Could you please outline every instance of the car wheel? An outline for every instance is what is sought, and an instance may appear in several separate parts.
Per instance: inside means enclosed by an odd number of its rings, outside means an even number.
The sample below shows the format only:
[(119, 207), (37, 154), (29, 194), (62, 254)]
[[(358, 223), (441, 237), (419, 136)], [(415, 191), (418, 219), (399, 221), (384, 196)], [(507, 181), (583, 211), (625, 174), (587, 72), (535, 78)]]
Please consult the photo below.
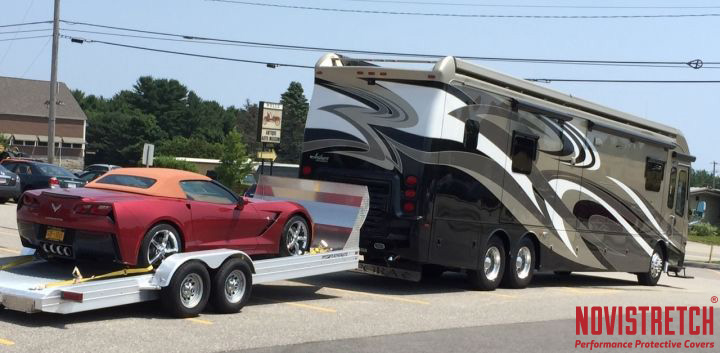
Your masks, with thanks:
[(637, 277), (639, 284), (647, 286), (655, 286), (658, 282), (662, 274), (664, 265), (664, 261), (662, 252), (659, 248), (655, 248), (650, 258), (650, 266), (648, 271), (644, 273), (638, 273)]
[(161, 303), (167, 312), (174, 317), (184, 318), (197, 316), (205, 307), (208, 301), (210, 292), (210, 277), (207, 269), (203, 264), (193, 261), (184, 264), (177, 269), (168, 286), (161, 289)]
[(146, 267), (151, 265), (157, 267), (161, 264), (163, 260), (169, 256), (182, 251), (182, 240), (180, 234), (175, 227), (168, 224), (163, 223), (155, 226), (147, 232), (143, 240), (138, 256), (138, 266)]
[(496, 289), (500, 283), (503, 276), (505, 264), (505, 251), (503, 243), (498, 237), (492, 237), (488, 242), (481, 260), (481, 268), (477, 270), (468, 271), (468, 279), (473, 289), (490, 291)]
[(310, 243), (310, 233), (308, 224), (304, 217), (300, 216), (293, 216), (286, 224), (281, 235), (280, 248), (280, 256), (295, 256), (302, 255), (309, 251)]
[(524, 288), (528, 286), (532, 280), (534, 272), (536, 260), (535, 249), (533, 242), (525, 236), (518, 244), (507, 260), (506, 268), (503, 280), (503, 284), (510, 288)]
[(217, 312), (222, 313), (237, 313), (243, 308), (249, 299), (252, 287), (252, 273), (249, 266), (245, 260), (238, 258), (232, 258), (225, 262), (215, 274), (213, 278), (210, 302)]
[(5, 204), (9, 199), (7, 198), (0, 198), (0, 204)]

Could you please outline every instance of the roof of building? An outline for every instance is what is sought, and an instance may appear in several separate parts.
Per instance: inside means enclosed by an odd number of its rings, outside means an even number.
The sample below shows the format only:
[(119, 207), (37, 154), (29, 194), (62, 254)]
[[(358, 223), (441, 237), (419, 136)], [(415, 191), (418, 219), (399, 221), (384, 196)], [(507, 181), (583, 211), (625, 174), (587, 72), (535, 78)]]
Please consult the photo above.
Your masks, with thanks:
[[(118, 191), (155, 196), (185, 199), (186, 195), (180, 185), (180, 181), (191, 180), (199, 180), (210, 181), (211, 179), (203, 175), (191, 172), (174, 169), (156, 168), (122, 168), (112, 170), (106, 173), (101, 177), (90, 182), (84, 187)], [(154, 183), (150, 186), (146, 188), (127, 186), (107, 183), (103, 183), (103, 179), (113, 175), (119, 175), (134, 176), (153, 179)]]
[(690, 189), (690, 193), (691, 195), (704, 194), (711, 194), (715, 195), (720, 196), (720, 189), (714, 189), (710, 187), (691, 187)]
[[(44, 117), (48, 117), (48, 106), (50, 91), (50, 86), (49, 81), (32, 80), (26, 79), (7, 77), (0, 77), (0, 114), (25, 116)], [(56, 118), (75, 119), (87, 120), (87, 117), (73, 96), (70, 90), (65, 83), (60, 82), (57, 98), (59, 102), (57, 106), (56, 113)]]

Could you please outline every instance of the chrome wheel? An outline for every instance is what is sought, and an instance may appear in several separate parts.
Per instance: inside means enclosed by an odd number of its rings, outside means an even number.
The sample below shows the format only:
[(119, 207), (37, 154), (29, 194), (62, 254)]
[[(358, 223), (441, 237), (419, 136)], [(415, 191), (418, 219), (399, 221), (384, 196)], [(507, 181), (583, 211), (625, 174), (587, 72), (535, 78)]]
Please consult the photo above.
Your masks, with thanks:
[(308, 230), (307, 225), (303, 220), (298, 219), (290, 224), (287, 231), (285, 235), (285, 242), (288, 252), (292, 256), (303, 255), (308, 248), (309, 234)]
[(246, 283), (245, 274), (240, 270), (234, 270), (226, 277), (225, 284), (225, 297), (229, 303), (237, 303), (241, 301), (244, 295), (246, 287)]
[(529, 248), (525, 247), (521, 247), (517, 254), (515, 263), (517, 276), (520, 279), (525, 279), (530, 274), (532, 262), (532, 254)]
[(163, 229), (157, 231), (152, 235), (147, 253), (147, 258), (148, 264), (155, 266), (171, 255), (179, 252), (180, 248), (180, 245), (178, 237), (172, 230)]
[(501, 265), (501, 256), (500, 251), (497, 247), (493, 246), (486, 251), (484, 262), (484, 269), (485, 277), (490, 281), (495, 281), (497, 278), (500, 271)]
[(180, 288), (180, 300), (183, 306), (187, 308), (193, 308), (199, 304), (203, 296), (203, 292), (204, 288), (203, 282), (200, 276), (195, 273), (191, 273), (186, 276), (181, 283)]
[(650, 274), (652, 278), (656, 278), (659, 277), (662, 272), (663, 268), (663, 261), (661, 255), (656, 252), (654, 252), (651, 258)]

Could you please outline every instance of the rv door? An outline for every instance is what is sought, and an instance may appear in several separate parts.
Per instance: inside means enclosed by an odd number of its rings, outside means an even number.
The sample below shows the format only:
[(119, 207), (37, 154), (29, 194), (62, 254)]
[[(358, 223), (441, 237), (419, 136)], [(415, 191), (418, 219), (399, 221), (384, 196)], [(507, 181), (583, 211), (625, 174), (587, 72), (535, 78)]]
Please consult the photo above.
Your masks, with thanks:
[(667, 233), (671, 240), (679, 244), (682, 244), (683, 233), (682, 229), (687, 229), (688, 225), (688, 203), (690, 166), (685, 164), (674, 162), (671, 167), (668, 192), (667, 205), (668, 214), (667, 219), (669, 224), (669, 228)]

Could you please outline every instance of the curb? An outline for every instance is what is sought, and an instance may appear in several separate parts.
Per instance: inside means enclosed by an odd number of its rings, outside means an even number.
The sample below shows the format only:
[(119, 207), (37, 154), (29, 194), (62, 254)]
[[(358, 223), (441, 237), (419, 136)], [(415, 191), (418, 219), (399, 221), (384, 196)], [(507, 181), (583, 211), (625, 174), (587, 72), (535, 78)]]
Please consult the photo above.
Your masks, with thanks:
[(720, 270), (720, 264), (706, 263), (700, 262), (686, 261), (684, 264), (686, 267), (701, 268)]

